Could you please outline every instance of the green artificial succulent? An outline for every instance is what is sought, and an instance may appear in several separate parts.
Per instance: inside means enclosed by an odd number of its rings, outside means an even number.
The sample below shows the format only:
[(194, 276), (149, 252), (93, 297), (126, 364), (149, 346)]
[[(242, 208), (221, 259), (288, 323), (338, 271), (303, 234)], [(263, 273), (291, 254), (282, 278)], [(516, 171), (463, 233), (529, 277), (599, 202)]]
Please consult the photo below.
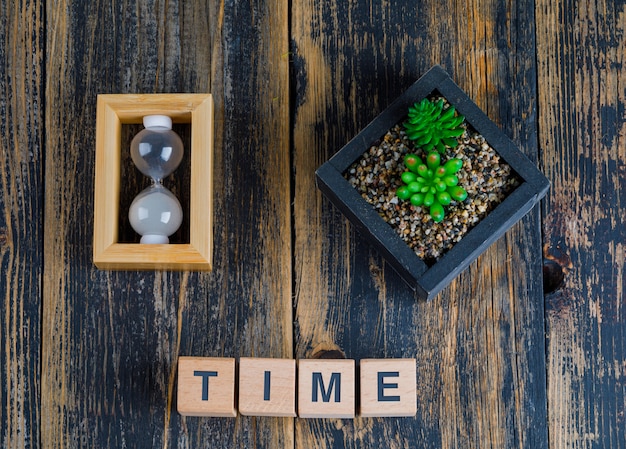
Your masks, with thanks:
[(404, 123), (406, 134), (409, 139), (413, 140), (428, 153), (435, 150), (444, 155), (446, 147), (455, 148), (458, 143), (457, 138), (463, 134), (464, 129), (461, 125), (464, 120), (463, 115), (455, 115), (455, 107), (450, 105), (447, 109), (443, 110), (444, 103), (443, 99), (433, 102), (425, 98), (420, 103), (416, 103), (411, 107), (409, 107), (408, 118)]
[(416, 154), (407, 154), (404, 159), (404, 163), (409, 170), (404, 172), (400, 177), (405, 184), (397, 189), (396, 194), (400, 199), (405, 200), (409, 199), (414, 206), (428, 206), (430, 215), (434, 222), (441, 222), (445, 215), (444, 207), (450, 204), (452, 200), (461, 201), (467, 199), (467, 193), (464, 188), (458, 185), (459, 180), (456, 174), (462, 166), (462, 160), (455, 158), (450, 159), (442, 166), (440, 156), (436, 151), (427, 155), (425, 164)]

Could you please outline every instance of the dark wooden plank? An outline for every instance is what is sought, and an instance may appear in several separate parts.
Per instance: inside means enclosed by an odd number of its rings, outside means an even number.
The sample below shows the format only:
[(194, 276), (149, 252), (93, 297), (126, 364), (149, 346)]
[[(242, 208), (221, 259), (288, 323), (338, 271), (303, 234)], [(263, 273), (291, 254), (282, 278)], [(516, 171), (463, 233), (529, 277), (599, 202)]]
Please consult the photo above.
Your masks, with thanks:
[(296, 420), (296, 445), (303, 448), (330, 447), (504, 447), (532, 448), (547, 447), (543, 306), (539, 213), (536, 209), (510, 231), (430, 304), (418, 303), (401, 280), (316, 190), (312, 172), (432, 65), (441, 64), (489, 116), (535, 161), (537, 157), (535, 113), (536, 82), (533, 2), (465, 1), (442, 1), (293, 2), (292, 21), (295, 83), (294, 140), (295, 199), (294, 203), (296, 323), (296, 356), (310, 357), (322, 351), (336, 350), (350, 358), (383, 357), (416, 357), (417, 365), (418, 414), (414, 419)]
[(553, 189), (545, 208), (544, 228), (546, 257), (551, 261), (549, 283), (553, 292), (546, 298), (548, 341), (547, 346), (550, 447), (626, 448), (626, 321), (624, 309), (626, 302), (625, 254), (626, 228), (624, 224), (626, 212), (626, 75), (624, 71), (626, 40), (626, 2), (608, 0), (555, 2), (539, 0), (537, 4), (537, 38), (539, 83), (540, 141), (545, 171), (553, 181)]
[[(291, 240), (289, 179), (288, 50), (286, 5), (269, 2), (131, 2), (64, 2), (47, 4), (48, 44), (46, 131), (46, 213), (42, 393), (42, 439), (46, 447), (251, 447), (293, 447), (293, 419), (266, 418), (208, 419), (180, 417), (176, 411), (176, 356), (292, 356), (291, 283)], [(91, 263), (95, 110), (97, 93), (208, 92), (214, 95), (216, 106), (215, 141), (215, 267), (213, 273), (141, 272), (109, 272), (96, 270)], [(130, 179), (124, 193), (131, 196), (138, 181)], [(184, 186), (184, 172), (176, 175)]]
[(7, 448), (37, 448), (40, 444), (39, 431), (40, 419), (40, 388), (39, 373), (40, 367), (41, 281), (43, 266), (42, 239), (43, 199), (42, 146), (44, 125), (43, 121), (44, 41), (43, 2), (29, 2), (8, 0), (0, 3), (0, 299), (0, 418), (0, 446)]

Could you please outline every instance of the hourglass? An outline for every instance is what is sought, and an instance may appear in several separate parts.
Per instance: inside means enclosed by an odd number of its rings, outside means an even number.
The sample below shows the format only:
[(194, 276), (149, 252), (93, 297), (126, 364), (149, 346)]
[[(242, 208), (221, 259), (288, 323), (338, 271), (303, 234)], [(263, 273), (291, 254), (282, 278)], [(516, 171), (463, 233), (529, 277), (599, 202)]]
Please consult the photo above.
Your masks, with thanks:
[[(213, 247), (213, 100), (211, 94), (101, 94), (97, 96), (93, 260), (97, 268), (112, 270), (211, 270)], [(185, 151), (189, 160), (189, 170), (182, 175), (189, 180), (189, 188), (182, 193), (189, 199), (184, 225), (189, 227), (183, 233), (190, 240), (167, 244), (170, 237), (182, 223), (182, 211), (178, 200), (162, 183), (178, 166), (182, 157), (182, 144), (171, 128), (173, 122), (190, 126), (190, 141), (185, 143)], [(128, 211), (121, 211), (121, 193), (126, 182), (122, 177), (122, 153), (129, 150), (122, 146), (123, 126), (143, 123), (145, 128), (138, 133), (131, 144), (131, 154), (133, 162), (141, 172), (151, 180), (151, 185), (137, 195)], [(131, 225), (142, 237), (136, 243), (120, 242), (120, 213), (128, 213)]]
[(143, 118), (144, 129), (135, 136), (131, 143), (131, 157), (137, 168), (145, 175), (151, 178), (152, 184), (147, 188), (138, 194), (130, 206), (129, 215), (130, 224), (136, 232), (142, 236), (140, 242), (144, 244), (169, 244), (169, 236), (178, 230), (182, 221), (182, 208), (177, 198), (162, 184), (162, 180), (173, 172), (179, 165), (183, 156), (183, 143), (179, 136), (172, 130), (172, 122), (170, 117), (163, 115), (150, 115)]

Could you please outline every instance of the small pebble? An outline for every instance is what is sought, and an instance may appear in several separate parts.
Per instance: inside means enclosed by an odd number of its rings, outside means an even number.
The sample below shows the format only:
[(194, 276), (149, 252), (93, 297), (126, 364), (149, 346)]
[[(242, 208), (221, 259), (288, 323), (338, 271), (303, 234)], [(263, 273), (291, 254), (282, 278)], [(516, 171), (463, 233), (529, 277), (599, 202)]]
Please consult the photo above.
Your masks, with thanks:
[(428, 264), (434, 263), (511, 192), (521, 183), (506, 162), (500, 162), (500, 158), (481, 135), (468, 126), (456, 149), (448, 149), (442, 160), (456, 157), (463, 160), (463, 166), (457, 174), (460, 184), (468, 193), (468, 198), (461, 203), (453, 201), (446, 209), (446, 214), (443, 222), (435, 223), (430, 217), (427, 210), (411, 205), (409, 201), (400, 201), (395, 194), (396, 188), (402, 184), (400, 177), (405, 168), (402, 160), (405, 154), (413, 152), (424, 158), (425, 155), (408, 140), (400, 124), (391, 129), (384, 137), (348, 169), (345, 176), (353, 187), (359, 191), (364, 199), (374, 206), (383, 219), (391, 225), (420, 258)]

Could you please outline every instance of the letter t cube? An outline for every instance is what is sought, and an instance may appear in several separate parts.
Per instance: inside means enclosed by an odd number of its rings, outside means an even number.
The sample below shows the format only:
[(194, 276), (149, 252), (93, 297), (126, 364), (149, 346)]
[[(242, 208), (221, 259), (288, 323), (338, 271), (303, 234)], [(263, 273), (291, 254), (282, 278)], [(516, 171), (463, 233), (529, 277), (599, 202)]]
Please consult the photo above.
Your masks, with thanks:
[(177, 405), (178, 412), (183, 416), (237, 417), (237, 412), (235, 406), (235, 358), (179, 357), (178, 366), (178, 382)]

